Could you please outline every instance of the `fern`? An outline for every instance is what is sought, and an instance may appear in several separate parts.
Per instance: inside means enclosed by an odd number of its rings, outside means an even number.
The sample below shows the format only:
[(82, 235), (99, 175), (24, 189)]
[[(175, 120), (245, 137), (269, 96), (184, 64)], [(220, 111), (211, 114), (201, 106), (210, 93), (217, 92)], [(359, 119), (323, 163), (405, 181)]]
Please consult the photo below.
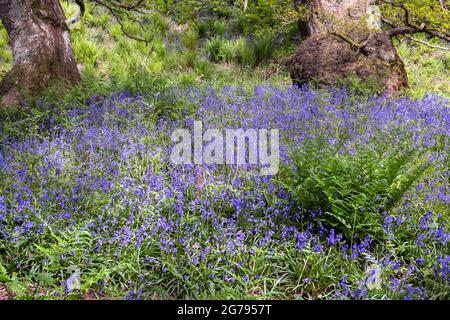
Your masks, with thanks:
[(286, 187), (292, 192), (303, 209), (316, 211), (320, 209), (324, 214), (316, 218), (321, 222), (340, 231), (348, 239), (361, 239), (368, 235), (375, 239), (381, 240), (383, 236), (383, 218), (382, 214), (390, 211), (398, 204), (402, 197), (421, 177), (429, 165), (425, 158), (425, 153), (417, 150), (405, 150), (401, 147), (391, 151), (387, 157), (368, 149), (359, 150), (356, 155), (343, 154), (325, 151), (318, 145), (310, 145), (300, 150), (295, 150), (292, 155), (295, 165), (295, 170), (289, 170), (283, 182)]

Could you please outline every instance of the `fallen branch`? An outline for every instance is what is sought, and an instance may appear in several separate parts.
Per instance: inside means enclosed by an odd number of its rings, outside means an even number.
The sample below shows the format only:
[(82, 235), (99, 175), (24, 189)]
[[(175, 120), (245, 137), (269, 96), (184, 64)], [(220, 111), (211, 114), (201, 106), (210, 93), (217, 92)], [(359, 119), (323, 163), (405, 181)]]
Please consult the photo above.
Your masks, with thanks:
[(373, 34), (370, 34), (364, 42), (360, 43), (359, 43), (355, 41), (349, 37), (341, 33), (335, 31), (331, 31), (330, 34), (335, 36), (350, 44), (352, 46), (359, 50), (366, 46), (370, 39), (372, 38)]

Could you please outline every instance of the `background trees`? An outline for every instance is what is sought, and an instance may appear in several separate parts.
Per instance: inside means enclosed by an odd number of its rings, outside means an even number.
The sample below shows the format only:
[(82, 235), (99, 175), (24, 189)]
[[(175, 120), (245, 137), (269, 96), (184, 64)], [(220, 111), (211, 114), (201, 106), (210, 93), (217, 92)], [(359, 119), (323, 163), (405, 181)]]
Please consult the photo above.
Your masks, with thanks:
[(0, 96), (3, 96), (3, 103), (7, 105), (18, 104), (21, 100), (23, 91), (34, 93), (55, 84), (69, 85), (81, 80), (73, 54), (69, 36), (69, 30), (65, 22), (65, 16), (58, 0), (45, 0), (39, 1), (27, 0), (23, 1), (15, 0), (9, 0), (0, 7), (0, 18), (8, 33), (13, 55), (13, 68), (5, 76), (0, 85)]
[[(195, 65), (204, 47), (212, 62), (236, 62), (252, 68), (266, 62), (275, 54), (278, 64), (288, 64), (293, 82), (301, 84), (313, 81), (327, 85), (339, 83), (353, 77), (381, 84), (381, 89), (395, 92), (409, 85), (404, 65), (392, 42), (393, 38), (406, 37), (411, 41), (416, 41), (415, 34), (427, 34), (429, 39), (437, 38), (449, 41), (449, 20), (448, 1), (382, 1), (366, 0), (336, 1), (261, 0), (257, 1), (156, 0), (114, 1), (92, 0), (86, 2), (102, 8), (124, 36), (135, 41), (149, 43), (148, 54), (149, 60), (154, 51), (151, 42), (155, 35), (148, 33), (148, 27), (155, 23), (166, 24), (172, 30), (177, 30), (184, 44), (188, 43), (189, 51), (180, 57), (189, 66)], [(65, 17), (59, 1), (24, 1), (8, 0), (0, 9), (0, 17), (8, 34), (13, 56), (13, 67), (4, 77), (0, 85), (0, 94), (5, 104), (18, 104), (25, 94), (38, 94), (50, 86), (69, 87), (81, 80), (69, 38), (69, 26), (79, 21), (85, 12), (85, 1), (78, 0), (67, 3), (77, 3), (80, 9), (73, 15)], [(288, 61), (287, 57), (303, 38), (296, 54)], [(446, 43), (432, 45), (437, 49), (445, 49)], [(38, 6), (38, 10), (33, 10), (33, 6)], [(191, 33), (185, 36), (186, 29)], [(169, 49), (171, 43), (164, 46)]]

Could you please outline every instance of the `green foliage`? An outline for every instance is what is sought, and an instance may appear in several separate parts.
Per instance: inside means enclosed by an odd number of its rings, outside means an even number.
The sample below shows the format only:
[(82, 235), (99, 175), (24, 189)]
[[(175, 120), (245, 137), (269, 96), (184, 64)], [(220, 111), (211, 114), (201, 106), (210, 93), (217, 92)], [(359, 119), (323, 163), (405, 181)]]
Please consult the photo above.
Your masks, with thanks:
[(181, 56), (183, 66), (189, 68), (193, 68), (196, 66), (198, 59), (197, 52), (192, 50), (186, 50), (188, 51), (184, 51)]
[(183, 33), (182, 40), (184, 47), (190, 50), (196, 50), (199, 44), (199, 35), (196, 31), (192, 29), (188, 29)]
[(9, 291), (14, 293), (15, 294), (15, 298), (19, 300), (27, 300), (32, 298), (30, 294), (29, 290), (27, 287), (28, 283), (25, 283), (19, 279), (19, 278), (16, 272), (12, 276), (11, 281), (7, 282), (7, 287)]
[(8, 282), (10, 279), (7, 272), (6, 268), (0, 263), (0, 283), (3, 282)]
[[(44, 109), (16, 110), (0, 110), (1, 141), (9, 136), (47, 140), (41, 129), (50, 126), (49, 119), (54, 118), (61, 130), (76, 125), (75, 120), (67, 115), (66, 106), (79, 103), (84, 106), (86, 99), (93, 95), (102, 96), (118, 90), (145, 94), (145, 99), (138, 102), (152, 105), (153, 111), (135, 115), (143, 120), (141, 128), (153, 128), (162, 119), (184, 121), (198, 107), (173, 93), (172, 88), (189, 87), (217, 87), (233, 84), (243, 88), (254, 88), (255, 84), (291, 84), (289, 76), (284, 70), (269, 78), (266, 64), (274, 54), (274, 33), (281, 31), (296, 32), (292, 25), (299, 16), (293, 11), (291, 1), (251, 1), (247, 12), (243, 13), (239, 1), (176, 1), (154, 0), (160, 13), (151, 12), (144, 19), (144, 28), (131, 21), (126, 21), (125, 30), (143, 37), (149, 42), (138, 42), (128, 38), (107, 11), (89, 4), (83, 23), (72, 29), (71, 34), (75, 55), (82, 71), (82, 82), (65, 96), (45, 92), (46, 99), (54, 102)], [(74, 217), (72, 228), (55, 231), (46, 229), (31, 243), (0, 244), (0, 281), (20, 299), (51, 297), (74, 299), (91, 290), (99, 290), (98, 281), (108, 283), (107, 297), (124, 297), (131, 290), (144, 290), (143, 298), (185, 298), (254, 299), (277, 298), (284, 299), (333, 298), (343, 273), (347, 276), (352, 290), (357, 290), (359, 282), (367, 276), (368, 265), (376, 263), (362, 259), (351, 261), (343, 259), (339, 244), (324, 255), (309, 246), (299, 251), (292, 243), (264, 249), (254, 246), (251, 255), (232, 256), (225, 265), (213, 266), (218, 273), (226, 274), (233, 268), (236, 274), (259, 275), (246, 281), (239, 277), (232, 283), (209, 278), (211, 267), (205, 263), (197, 266), (184, 264), (151, 242), (140, 251), (131, 246), (117, 259), (115, 246), (98, 254), (95, 248), (95, 236), (85, 231), (87, 227)], [(398, 214), (394, 210), (401, 198), (427, 169), (427, 162), (420, 151), (404, 149), (357, 149), (355, 155), (343, 154), (329, 148), (329, 143), (320, 142), (307, 145), (291, 154), (297, 169), (285, 168), (282, 181), (305, 209), (322, 209), (321, 223), (342, 232), (348, 239), (359, 240), (366, 235), (385, 240), (386, 246), (373, 252), (381, 257), (388, 251), (402, 261), (414, 264), (411, 257), (425, 257), (424, 273), (417, 281), (422, 285), (435, 288), (437, 298), (448, 297), (448, 283), (438, 283), (431, 274), (440, 248), (421, 250), (414, 242), (418, 234), (412, 227), (399, 228), (393, 239), (386, 239), (382, 233), (382, 214)], [(449, 53), (438, 51), (407, 41), (396, 43), (408, 69), (413, 93), (417, 97), (432, 92), (450, 95), (448, 86), (450, 62)], [(82, 209), (96, 219), (105, 212), (98, 212), (117, 190), (133, 198), (132, 191), (121, 188), (105, 195), (91, 194), (82, 199)], [(138, 157), (121, 169), (139, 180), (151, 163), (156, 173), (163, 165), (160, 154), (150, 159)], [(61, 282), (67, 278), (67, 268), (71, 265), (81, 266), (82, 289), (65, 295)], [(0, 25), (0, 78), (11, 66), (12, 56), (5, 30)], [(375, 91), (370, 83), (362, 83), (352, 79), (349, 91), (355, 101)], [(47, 182), (57, 187), (63, 186), (70, 191), (71, 171), (67, 170), (57, 179)], [(158, 148), (170, 140), (162, 129), (161, 136), (145, 138), (146, 145)], [(120, 223), (128, 220), (128, 212), (118, 202), (107, 213), (116, 215)], [(412, 218), (417, 225), (426, 209), (421, 202), (415, 204)], [(198, 213), (189, 213), (180, 218), (180, 229), (198, 219)], [(408, 5), (419, 14), (436, 15), (425, 11), (426, 6), (416, 1), (409, 1)], [(40, 166), (38, 157), (23, 156), (22, 162), (32, 169)], [(384, 280), (409, 271), (406, 267), (395, 274), (388, 265), (382, 272)], [(370, 297), (386, 298), (388, 290), (380, 291), (373, 289)], [(47, 290), (42, 294), (29, 288), (30, 284), (42, 286)], [(155, 262), (150, 267), (144, 264), (144, 254), (154, 258)], [(2, 175), (0, 179), (7, 187), (14, 183), (13, 179)], [(290, 33), (286, 38), (289, 50), (296, 46)], [(76, 12), (76, 5), (64, 6), (70, 16)], [(38, 213), (32, 216), (37, 225), (42, 222)], [(217, 249), (215, 262), (223, 257), (223, 252)], [(136, 230), (141, 225), (137, 222), (129, 227)], [(433, 26), (439, 26), (439, 22), (430, 17)], [(175, 214), (168, 204), (167, 215)], [(280, 53), (282, 58), (290, 54), (287, 50)], [(425, 38), (435, 44), (441, 44), (435, 39)], [(133, 128), (134, 124), (126, 122), (126, 128)], [(442, 203), (439, 211), (448, 212)], [(83, 156), (75, 153), (69, 159)], [(153, 214), (150, 208), (142, 214)], [(211, 65), (206, 54), (216, 63)], [(29, 185), (33, 192), (38, 187)], [(58, 208), (45, 208), (50, 212)], [(236, 268), (243, 261), (249, 262)]]
[(263, 36), (258, 36), (252, 39), (245, 39), (241, 37), (234, 40), (229, 40), (219, 37), (215, 37), (206, 41), (206, 48), (211, 60), (214, 62), (226, 62), (228, 63), (233, 62), (252, 67), (265, 63), (271, 58), (274, 51), (273, 44), (273, 38), (271, 34)]
[(236, 16), (236, 17), (231, 23), (231, 27), (236, 33), (241, 34), (247, 35), (252, 33), (251, 32), (254, 30), (255, 26), (250, 20), (247, 15), (243, 14), (240, 14)]
[[(450, 51), (439, 50), (431, 48), (419, 43), (404, 38), (402, 41), (396, 41), (395, 44), (400, 55), (405, 64), (411, 89), (411, 94), (419, 99), (430, 92), (438, 93), (444, 96), (450, 97), (449, 77), (450, 73)], [(433, 45), (438, 45), (443, 46), (440, 40), (435, 38), (431, 38), (425, 35), (414, 35), (415, 39), (428, 42)]]
[(364, 81), (354, 74), (350, 73), (346, 79), (338, 79), (338, 85), (347, 89), (351, 95), (356, 98), (361, 97), (365, 97), (369, 96), (374, 93), (378, 94), (382, 94), (383, 88), (381, 83), (374, 77), (370, 77)]
[(73, 34), (72, 39), (74, 51), (78, 63), (96, 65), (97, 59), (101, 55), (101, 51), (93, 41), (90, 41), (81, 35), (79, 34)]
[(224, 6), (224, 1), (218, 0), (187, 0), (179, 1), (169, 0), (164, 2), (157, 0), (156, 2), (158, 10), (167, 15), (171, 15), (177, 23), (190, 23), (197, 20), (200, 17), (207, 17), (209, 16), (217, 18), (223, 18), (230, 19), (235, 13), (237, 8), (234, 7), (233, 2), (235, 1), (227, 1)]
[(223, 20), (214, 20), (213, 24), (212, 25), (212, 31), (214, 35), (220, 36), (224, 36), (227, 29), (227, 21)]
[(292, 0), (264, 0), (255, 2), (249, 1), (249, 6), (248, 11), (244, 14), (237, 17), (238, 22), (237, 24), (245, 34), (253, 33), (260, 34), (267, 32), (276, 32), (283, 31), (286, 26), (292, 23), (296, 23), (304, 14), (303, 7), (297, 12), (294, 8)]
[(160, 34), (161, 35), (166, 35), (169, 30), (169, 20), (164, 16), (156, 12), (154, 13), (150, 13), (146, 18), (146, 25), (150, 25), (151, 26), (153, 30), (157, 30)]
[(202, 38), (203, 38), (209, 35), (212, 28), (211, 27), (212, 21), (211, 19), (207, 19), (205, 20), (201, 20), (196, 23), (195, 27), (199, 37)]
[(8, 46), (8, 36), (6, 30), (5, 30), (0, 21), (0, 78), (8, 71), (11, 65), (12, 59), (12, 53)]
[(222, 61), (227, 62), (231, 62), (235, 54), (235, 48), (233, 40), (227, 40), (220, 37), (216, 37), (207, 41), (206, 46), (207, 52), (209, 53), (210, 57), (213, 62), (218, 62)]
[(263, 35), (259, 36), (254, 39), (253, 40), (250, 45), (251, 45), (253, 49), (255, 54), (256, 64), (260, 64), (265, 62), (269, 60), (273, 52), (273, 36), (270, 34), (266, 34), (268, 35)]
[(195, 25), (196, 30), (199, 36), (199, 37), (203, 38), (208, 37), (223, 37), (227, 31), (228, 25), (227, 21), (222, 19), (205, 18), (198, 21)]
[(368, 235), (377, 240), (383, 240), (383, 214), (389, 213), (398, 203), (402, 197), (412, 185), (418, 182), (429, 165), (427, 160), (418, 150), (409, 150), (403, 147), (392, 150), (387, 154), (383, 152), (378, 153), (366, 148), (358, 148), (355, 154), (342, 154), (326, 148), (323, 142), (316, 143), (311, 142), (292, 152), (292, 157), (294, 164), (294, 170), (287, 169), (285, 185), (295, 196), (303, 209), (323, 212), (319, 219), (327, 226), (332, 227), (344, 234), (347, 239), (362, 240)]
[(242, 38), (238, 38), (235, 43), (236, 60), (240, 63), (252, 67), (262, 64), (266, 62), (271, 58), (274, 51), (273, 41), (273, 37), (271, 34), (265, 35), (257, 36), (251, 39), (246, 40)]
[(211, 78), (212, 72), (213, 71), (211, 66), (209, 62), (204, 60), (200, 60), (202, 61), (196, 61), (196, 63), (194, 67), (198, 74), (205, 78), (207, 80)]
[(243, 65), (254, 67), (257, 63), (254, 47), (251, 45), (249, 43), (246, 39), (242, 38), (238, 38), (236, 41), (236, 52), (237, 50), (236, 56), (237, 62)]

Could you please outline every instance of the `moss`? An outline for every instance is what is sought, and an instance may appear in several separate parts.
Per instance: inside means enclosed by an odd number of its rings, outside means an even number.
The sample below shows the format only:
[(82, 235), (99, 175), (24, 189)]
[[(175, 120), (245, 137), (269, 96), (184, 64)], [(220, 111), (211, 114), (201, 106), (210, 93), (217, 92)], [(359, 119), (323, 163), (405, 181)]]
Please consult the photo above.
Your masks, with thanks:
[[(348, 43), (332, 35), (323, 35), (309, 38), (300, 45), (291, 62), (291, 76), (294, 82), (301, 85), (308, 82), (312, 79), (316, 79), (321, 85), (332, 85), (341, 84), (343, 80), (349, 80), (348, 83), (352, 83), (351, 75), (354, 75), (362, 81), (367, 82), (371, 79), (375, 79), (375, 82), (381, 83), (385, 90), (392, 93), (401, 90), (407, 86), (407, 76), (402, 63), (391, 43), (384, 42), (384, 46), (379, 46), (377, 36), (374, 37), (374, 43), (369, 43), (367, 52), (363, 53), (356, 50)], [(389, 63), (384, 60), (385, 56), (389, 58)]]

